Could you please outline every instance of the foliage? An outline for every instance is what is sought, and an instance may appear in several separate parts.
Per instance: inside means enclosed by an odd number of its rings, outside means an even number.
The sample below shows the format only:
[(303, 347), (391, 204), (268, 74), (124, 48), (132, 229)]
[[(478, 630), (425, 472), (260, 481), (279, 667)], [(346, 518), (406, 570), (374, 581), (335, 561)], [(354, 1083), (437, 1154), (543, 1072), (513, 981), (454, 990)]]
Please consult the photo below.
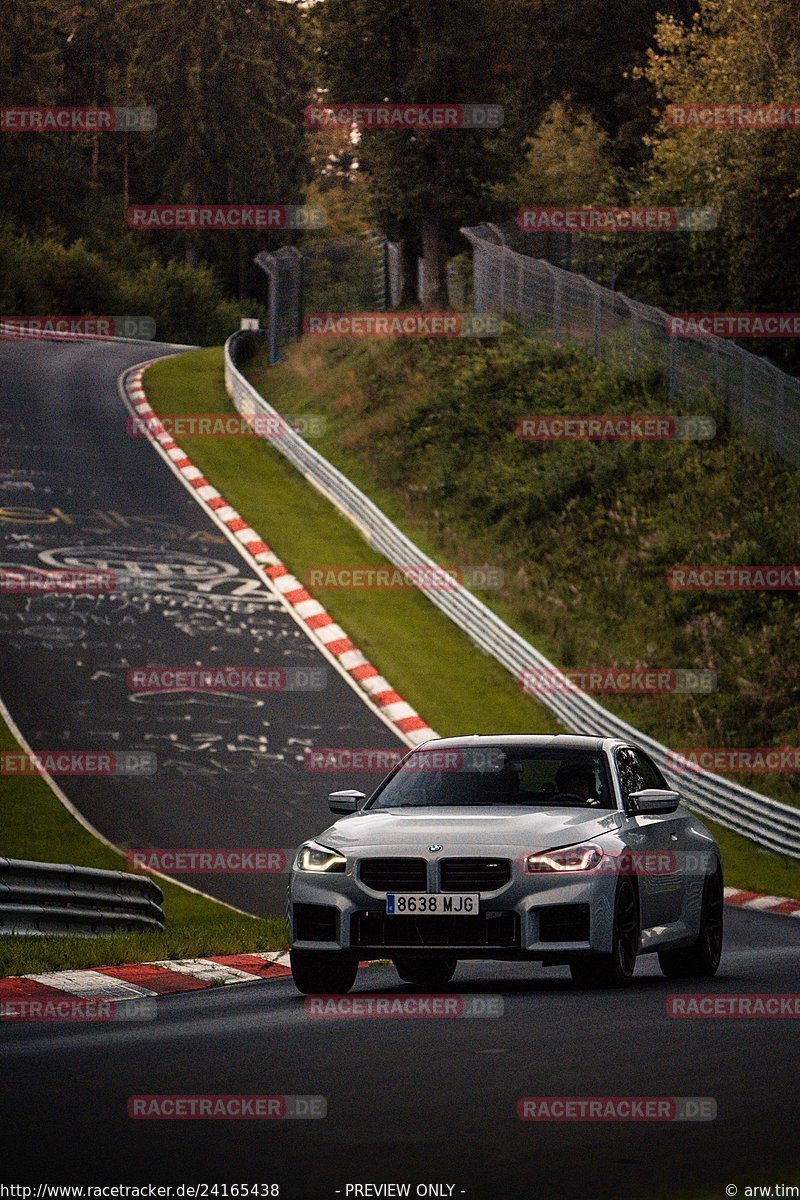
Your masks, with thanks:
[[(718, 208), (719, 230), (656, 246), (640, 243), (628, 267), (628, 276), (636, 281), (639, 294), (666, 307), (740, 311), (796, 311), (796, 283), (789, 266), (800, 256), (800, 144), (796, 127), (774, 129), (754, 128), (708, 129), (670, 125), (665, 106), (697, 102), (716, 104), (790, 102), (800, 91), (800, 40), (786, 0), (700, 0), (697, 18), (688, 28), (665, 18), (659, 22), (656, 47), (651, 51), (645, 74), (656, 90), (663, 118), (648, 145), (653, 155), (642, 183), (641, 196), (648, 201)], [(792, 368), (800, 364), (798, 352), (790, 342), (760, 343), (753, 348), (782, 358)]]
[[(506, 587), (490, 600), (561, 667), (620, 666), (712, 669), (718, 673), (719, 691), (706, 695), (602, 696), (604, 703), (647, 732), (675, 746), (757, 746), (793, 744), (800, 721), (800, 690), (794, 665), (800, 658), (797, 600), (794, 594), (671, 592), (664, 581), (669, 566), (794, 562), (800, 489), (797, 471), (754, 450), (728, 429), (723, 408), (703, 394), (688, 409), (714, 415), (719, 433), (711, 442), (524, 442), (514, 434), (519, 418), (533, 414), (673, 413), (662, 380), (610, 367), (576, 350), (556, 350), (513, 332), (491, 342), (320, 344), (311, 339), (296, 348), (278, 377), (293, 371), (298, 385), (286, 404), (326, 414), (330, 425), (320, 450), (399, 515), (401, 525), (422, 527), (451, 561), (493, 563), (503, 568)], [(762, 775), (746, 781), (750, 786), (796, 801), (796, 779)]]
[(218, 344), (239, 326), (240, 315), (265, 317), (264, 309), (251, 300), (244, 305), (225, 299), (213, 272), (206, 266), (193, 267), (176, 261), (161, 262), (142, 253), (132, 251), (129, 260), (116, 261), (88, 247), (81, 239), (67, 246), (55, 237), (23, 238), (15, 235), (7, 226), (0, 226), (0, 310), (7, 315), (88, 315), (145, 316), (155, 318), (157, 340), (204, 344)]
[(598, 205), (614, 203), (619, 185), (610, 150), (610, 139), (589, 113), (572, 113), (560, 102), (555, 102), (548, 110), (534, 135), (525, 141), (526, 152), (524, 162), (508, 183), (500, 184), (493, 193), (499, 204), (515, 213), (522, 207), (541, 205)]

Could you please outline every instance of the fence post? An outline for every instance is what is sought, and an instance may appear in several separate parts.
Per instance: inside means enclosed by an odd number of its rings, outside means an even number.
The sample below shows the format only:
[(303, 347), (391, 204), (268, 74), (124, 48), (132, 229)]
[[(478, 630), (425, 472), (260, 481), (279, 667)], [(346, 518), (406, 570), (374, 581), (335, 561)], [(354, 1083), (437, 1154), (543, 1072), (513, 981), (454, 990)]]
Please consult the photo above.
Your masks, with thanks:
[(562, 285), (559, 273), (554, 273), (553, 282), (553, 332), (555, 340), (559, 343), (561, 334), (561, 317)]
[(590, 282), (592, 287), (594, 296), (593, 315), (593, 351), (596, 357), (600, 357), (601, 353), (601, 332), (602, 310), (602, 298), (600, 290), (597, 285)]
[(269, 363), (273, 364), (279, 361), (280, 351), (284, 341), (302, 336), (303, 322), (303, 256), (296, 247), (288, 246), (273, 252), (261, 251), (253, 261), (267, 273), (269, 282), (269, 308), (268, 331)]
[(376, 274), (377, 292), (377, 307), (379, 311), (388, 311), (391, 306), (389, 291), (389, 279), (388, 242), (385, 238), (376, 242), (379, 254), (379, 261)]
[(494, 233), (498, 240), (500, 247), (500, 260), (501, 264), (500, 271), (500, 303), (499, 307), (501, 312), (506, 312), (505, 290), (507, 243), (504, 233), (499, 226), (493, 223), (489, 223), (487, 227)]
[(777, 392), (776, 419), (774, 423), (774, 448), (779, 455), (783, 456), (785, 448), (785, 376), (781, 371), (777, 381)]
[(749, 432), (751, 421), (751, 411), (752, 391), (751, 387), (752, 377), (752, 363), (749, 355), (744, 357), (743, 370), (743, 383), (742, 387), (743, 409), (743, 428)]
[(716, 397), (718, 397), (721, 389), (720, 368), (720, 361), (719, 344), (715, 338), (712, 342), (714, 369), (714, 392)]
[(677, 336), (671, 332), (669, 342), (669, 395), (671, 399), (675, 398), (677, 390)]

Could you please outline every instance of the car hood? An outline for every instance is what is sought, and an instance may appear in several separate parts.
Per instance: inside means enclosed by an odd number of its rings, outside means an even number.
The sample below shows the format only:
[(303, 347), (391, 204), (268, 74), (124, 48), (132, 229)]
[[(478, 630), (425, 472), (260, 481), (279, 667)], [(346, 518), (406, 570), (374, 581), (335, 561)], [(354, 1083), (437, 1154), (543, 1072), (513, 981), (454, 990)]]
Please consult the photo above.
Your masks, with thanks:
[(315, 839), (326, 846), (350, 855), (368, 852), (392, 853), (414, 851), (425, 854), (432, 843), (441, 846), (444, 854), (455, 852), (462, 854), (508, 851), (524, 852), (551, 849), (576, 843), (618, 830), (624, 821), (624, 814), (618, 811), (557, 808), (542, 810), (494, 806), (455, 810), (451, 807), (368, 811), (338, 820)]

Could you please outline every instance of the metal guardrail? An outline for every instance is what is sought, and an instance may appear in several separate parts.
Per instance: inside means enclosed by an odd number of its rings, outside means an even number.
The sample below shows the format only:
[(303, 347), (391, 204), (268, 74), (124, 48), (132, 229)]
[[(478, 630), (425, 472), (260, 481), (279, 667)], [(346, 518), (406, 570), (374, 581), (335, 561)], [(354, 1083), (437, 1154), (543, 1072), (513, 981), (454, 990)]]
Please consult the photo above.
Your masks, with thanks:
[(165, 920), (161, 905), (163, 893), (156, 883), (144, 876), (63, 864), (51, 864), (0, 857), (0, 935), (97, 936), (131, 932), (160, 932)]
[[(674, 772), (674, 752), (601, 706), (559, 671), (553, 664), (464, 587), (455, 583), (451, 589), (424, 589), (426, 596), (481, 648), (520, 680), (524, 671), (543, 672), (555, 678), (555, 687), (537, 695), (538, 701), (551, 710), (570, 732), (614, 736), (633, 741), (646, 750), (672, 780), (683, 796), (697, 811), (774, 852), (800, 860), (800, 808), (791, 807), (702, 769)], [(373, 502), (284, 422), (280, 433), (269, 441), (357, 527), (372, 546), (395, 566), (433, 568), (437, 565), (394, 525)], [(242, 334), (235, 334), (226, 342), (224, 360), (226, 388), (237, 410), (246, 416), (279, 414), (242, 375), (235, 362)]]

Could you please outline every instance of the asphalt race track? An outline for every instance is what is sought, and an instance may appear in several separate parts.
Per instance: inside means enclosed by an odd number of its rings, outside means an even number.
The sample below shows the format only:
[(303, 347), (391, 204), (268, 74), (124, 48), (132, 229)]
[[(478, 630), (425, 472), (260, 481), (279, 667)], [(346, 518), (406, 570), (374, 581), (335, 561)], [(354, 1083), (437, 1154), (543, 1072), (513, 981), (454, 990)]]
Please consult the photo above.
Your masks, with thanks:
[[(289, 849), (328, 824), (327, 791), (356, 784), (369, 793), (381, 777), (312, 773), (304, 765), (306, 747), (399, 747), (398, 739), (326, 660), (144, 439), (130, 437), (116, 379), (127, 366), (174, 351), (157, 345), (1, 341), (0, 346), (0, 565), (113, 571), (118, 582), (113, 592), (92, 595), (0, 596), (0, 695), (33, 750), (139, 750), (156, 754), (157, 770), (153, 776), (59, 777), (58, 782), (76, 808), (105, 836), (122, 848)], [(307, 668), (320, 690), (247, 693), (190, 691), (142, 695), (128, 687), (128, 671), (147, 664)], [(183, 880), (253, 913), (283, 913), (287, 876), (245, 873), (182, 875)], [(269, 496), (265, 496), (259, 533), (270, 538)]]
[[(796, 991), (800, 922), (787, 917), (729, 910), (726, 949), (719, 975), (708, 988), (668, 982), (660, 976), (654, 957), (640, 960), (633, 987), (621, 993), (575, 991), (562, 970), (498, 964), (462, 964), (449, 990), (502, 996), (505, 1015), (495, 1019), (428, 1020), (309, 1017), (290, 980), (215, 989), (159, 1000), (156, 1021), (133, 1025), (9, 1025), (3, 1031), (0, 1128), (16, 1130), (3, 1161), (5, 1179), (85, 1183), (278, 1182), (281, 1196), (298, 1200), (344, 1196), (347, 1183), (444, 1183), (469, 1200), (574, 1200), (608, 1196), (653, 1197), (704, 1186), (720, 1198), (729, 1179), (787, 1180), (782, 1169), (796, 1157), (800, 1078), (798, 1021), (777, 1019), (685, 1020), (666, 1016), (666, 997), (681, 992), (791, 992)], [(519, 1121), (514, 1113), (519, 1096), (713, 1096), (718, 1119), (702, 1123), (535, 1123)], [(329, 1112), (324, 1120), (131, 1120), (126, 1114), (130, 1094), (322, 1094)], [(359, 972), (358, 990), (401, 992), (394, 969), (375, 965)]]
[[(4, 1023), (0, 1033), (0, 1127), (9, 1137), (1, 1159), (4, 1180), (78, 1184), (276, 1183), (288, 1200), (346, 1197), (348, 1184), (439, 1185), (432, 1195), (481, 1200), (594, 1200), (601, 1197), (652, 1197), (699, 1188), (721, 1197), (728, 1180), (781, 1181), (796, 1155), (800, 1084), (800, 1033), (793, 1019), (672, 1019), (666, 1013), (666, 998), (677, 993), (790, 993), (797, 990), (800, 920), (728, 909), (726, 949), (718, 978), (701, 987), (665, 981), (652, 957), (640, 961), (634, 986), (622, 992), (578, 991), (559, 970), (504, 964), (462, 964), (448, 992), (500, 996), (504, 1013), (493, 1020), (311, 1018), (289, 978), (161, 998), (150, 1021)], [(169, 348), (112, 345), (0, 343), (0, 532), (3, 564), (118, 570), (125, 586), (98, 596), (5, 596), (0, 603), (0, 694), (32, 747), (155, 751), (158, 767), (152, 778), (60, 778), (69, 799), (103, 834), (122, 847), (290, 847), (326, 823), (325, 793), (354, 779), (312, 775), (303, 765), (306, 747), (396, 745), (391, 733), (320, 655), (145, 441), (129, 438), (115, 379), (125, 367)], [(324, 690), (257, 695), (166, 693), (143, 701), (127, 684), (127, 671), (143, 663), (328, 667)], [(718, 1116), (709, 1122), (522, 1122), (515, 1113), (519, 1097), (703, 1097), (715, 1100)], [(328, 1115), (322, 1120), (133, 1120), (126, 1114), (129, 1096), (172, 1095), (322, 1095)], [(189, 876), (187, 881), (252, 911), (281, 911), (285, 878), (244, 875)], [(389, 966), (375, 965), (359, 973), (358, 992), (410, 993)], [(269, 496), (258, 531), (270, 540)]]

